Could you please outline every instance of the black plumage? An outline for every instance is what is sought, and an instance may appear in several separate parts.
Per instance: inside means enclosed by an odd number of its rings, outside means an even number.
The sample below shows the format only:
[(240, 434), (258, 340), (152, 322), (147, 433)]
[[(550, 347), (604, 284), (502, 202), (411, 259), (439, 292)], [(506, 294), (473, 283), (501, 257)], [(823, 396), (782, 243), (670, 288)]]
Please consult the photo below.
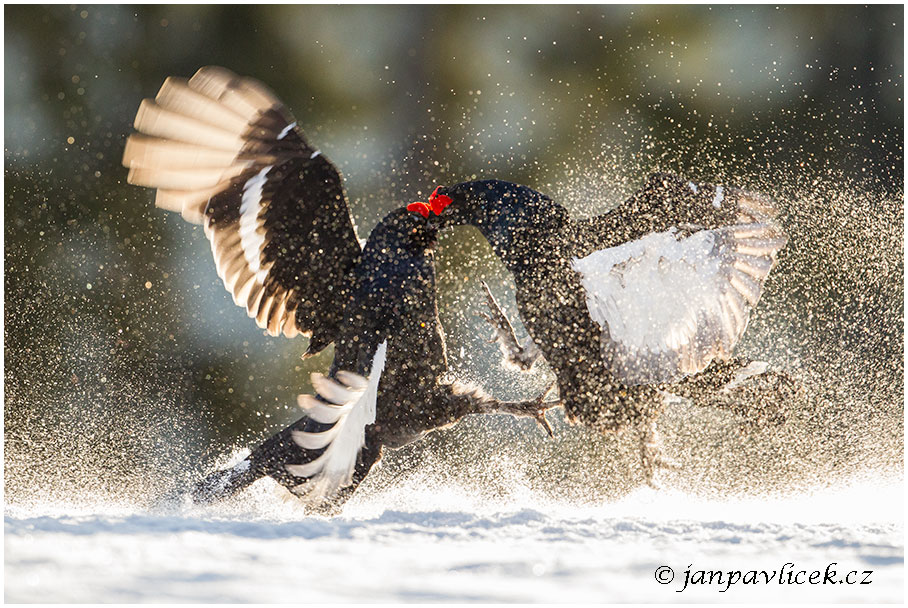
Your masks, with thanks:
[[(715, 393), (742, 372), (743, 377), (755, 370), (745, 361), (730, 358), (786, 237), (775, 221), (776, 207), (768, 199), (733, 188), (692, 183), (668, 174), (656, 174), (631, 199), (599, 217), (573, 220), (565, 208), (547, 196), (524, 186), (498, 180), (473, 181), (436, 189), (434, 196), (446, 196), (433, 220), (440, 228), (465, 224), (477, 227), (514, 277), (518, 310), (526, 329), (555, 374), (567, 415), (601, 431), (615, 431), (634, 424), (650, 423), (663, 406), (661, 390), (672, 390), (703, 402), (716, 403)], [(510, 326), (490, 297), (493, 320), (498, 335), (507, 338)], [(529, 366), (524, 351), (514, 350), (510, 358), (525, 370)], [(674, 301), (666, 301), (674, 289), (679, 293)]]
[[(351, 493), (380, 457), (382, 448), (397, 448), (417, 439), (427, 432), (450, 425), (470, 413), (503, 413), (541, 415), (540, 408), (553, 406), (536, 400), (524, 402), (498, 402), (477, 388), (444, 379), (448, 371), (444, 337), (437, 315), (433, 254), (436, 230), (418, 215), (400, 209), (391, 213), (373, 230), (360, 258), (352, 270), (349, 296), (345, 304), (340, 333), (335, 343), (335, 357), (327, 377), (335, 379), (346, 370), (363, 377), (368, 377), (379, 346), (386, 343), (386, 352), (375, 402), (375, 419), (365, 427), (364, 445), (358, 456), (351, 480), (330, 492), (323, 492), (310, 498), (317, 507), (321, 501), (335, 507)], [(330, 430), (332, 426), (304, 417), (253, 449), (245, 460), (231, 469), (214, 473), (192, 490), (196, 501), (205, 501), (230, 495), (263, 476), (268, 476), (305, 497), (310, 493), (304, 479), (292, 472), (292, 467), (312, 462), (325, 451), (307, 449), (294, 440), (294, 432), (321, 433)]]
[(498, 402), (477, 388), (449, 380), (443, 332), (437, 316), (434, 252), (437, 229), (428, 220), (403, 208), (389, 213), (373, 230), (363, 249), (357, 241), (340, 176), (335, 167), (307, 142), (286, 109), (262, 84), (218, 68), (202, 68), (190, 80), (167, 79), (155, 101), (145, 100), (134, 123), (140, 134), (131, 136), (123, 156), (132, 183), (158, 188), (156, 205), (182, 212), (186, 219), (202, 224), (211, 243), (217, 270), (234, 299), (269, 335), (309, 335), (308, 355), (335, 343), (335, 358), (327, 376), (312, 374), (317, 396), (300, 396), (305, 416), (251, 450), (250, 455), (234, 467), (208, 475), (190, 491), (195, 501), (210, 501), (232, 495), (260, 478), (268, 475), (317, 507), (337, 507), (356, 487), (387, 448), (396, 448), (472, 413), (510, 413), (544, 419), (542, 399), (522, 402)]

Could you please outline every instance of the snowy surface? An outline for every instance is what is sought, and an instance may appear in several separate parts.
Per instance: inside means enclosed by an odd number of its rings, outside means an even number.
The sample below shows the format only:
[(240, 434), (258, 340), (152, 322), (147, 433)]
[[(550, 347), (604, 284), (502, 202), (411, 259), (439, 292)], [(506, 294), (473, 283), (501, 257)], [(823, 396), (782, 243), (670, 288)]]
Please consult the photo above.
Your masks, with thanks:
[[(298, 505), (284, 499), (268, 480), (253, 487), (240, 501), (219, 507), (142, 511), (127, 506), (103, 505), (65, 509), (50, 505), (5, 506), (5, 601), (10, 602), (310, 602), (318, 601), (605, 602), (749, 602), (781, 599), (800, 602), (901, 602), (903, 598), (903, 491), (901, 482), (827, 490), (809, 495), (718, 502), (704, 501), (674, 492), (639, 490), (619, 501), (591, 506), (547, 504), (528, 496), (518, 503), (489, 504), (458, 488), (397, 487), (354, 499), (339, 518), (303, 517)], [(872, 571), (869, 584), (737, 584), (722, 592), (725, 585), (691, 585), (681, 593), (686, 570), (778, 571), (788, 562), (787, 572), (825, 570), (832, 561), (840, 579), (850, 571)], [(660, 566), (671, 566), (676, 576), (670, 584), (657, 584), (654, 571)]]

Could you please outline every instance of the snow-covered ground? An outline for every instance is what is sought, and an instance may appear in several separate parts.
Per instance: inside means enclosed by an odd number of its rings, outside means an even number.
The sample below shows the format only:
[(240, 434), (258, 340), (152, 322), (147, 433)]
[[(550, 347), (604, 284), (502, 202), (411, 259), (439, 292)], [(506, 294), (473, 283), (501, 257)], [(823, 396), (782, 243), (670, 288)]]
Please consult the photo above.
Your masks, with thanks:
[[(706, 501), (673, 491), (637, 490), (620, 501), (592, 506), (555, 504), (530, 496), (495, 505), (457, 487), (408, 485), (356, 496), (339, 518), (304, 517), (298, 505), (285, 500), (269, 480), (255, 485), (240, 501), (215, 508), (142, 511), (130, 506), (103, 504), (93, 506), (7, 505), (5, 511), (5, 601), (10, 602), (307, 602), (319, 601), (606, 602), (749, 602), (781, 599), (802, 602), (901, 602), (904, 598), (903, 490), (901, 481), (855, 486), (789, 497), (744, 499), (726, 502)], [(696, 584), (704, 571), (723, 571), (722, 583)], [(674, 570), (671, 583), (658, 584), (655, 571), (662, 565)], [(726, 590), (729, 571), (740, 571), (740, 579)], [(822, 583), (828, 572), (835, 583)], [(672, 576), (662, 568), (663, 581)]]

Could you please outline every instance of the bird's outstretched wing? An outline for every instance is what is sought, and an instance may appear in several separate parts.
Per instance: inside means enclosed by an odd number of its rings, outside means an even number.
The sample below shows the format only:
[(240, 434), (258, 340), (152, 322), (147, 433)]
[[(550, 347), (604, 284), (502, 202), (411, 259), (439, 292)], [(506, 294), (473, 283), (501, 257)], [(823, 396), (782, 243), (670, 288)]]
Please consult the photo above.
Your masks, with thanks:
[(311, 336), (309, 352), (316, 352), (334, 340), (342, 316), (349, 272), (361, 254), (338, 170), (305, 140), (287, 109), (263, 84), (217, 67), (202, 67), (191, 79), (167, 78), (155, 99), (143, 100), (134, 123), (138, 132), (128, 138), (122, 163), (129, 168), (129, 183), (157, 188), (155, 205), (181, 214), (189, 222), (202, 224), (210, 241), (218, 274), (237, 305), (242, 306), (268, 334), (292, 336), (301, 333)]
[(649, 176), (646, 183), (626, 201), (600, 216), (572, 221), (570, 235), (574, 257), (585, 257), (596, 251), (638, 239), (654, 232), (663, 232), (676, 227), (711, 229), (732, 225), (771, 221), (777, 214), (774, 202), (763, 196), (732, 187), (698, 183), (665, 173), (656, 173)]
[(580, 273), (590, 316), (602, 327), (601, 352), (607, 367), (625, 384), (669, 382), (701, 371), (715, 359), (727, 359), (746, 328), (750, 312), (761, 296), (765, 280), (787, 238), (775, 222), (766, 221), (732, 225), (688, 234), (678, 229), (651, 233), (637, 240), (595, 252), (581, 259), (574, 259), (573, 268)]

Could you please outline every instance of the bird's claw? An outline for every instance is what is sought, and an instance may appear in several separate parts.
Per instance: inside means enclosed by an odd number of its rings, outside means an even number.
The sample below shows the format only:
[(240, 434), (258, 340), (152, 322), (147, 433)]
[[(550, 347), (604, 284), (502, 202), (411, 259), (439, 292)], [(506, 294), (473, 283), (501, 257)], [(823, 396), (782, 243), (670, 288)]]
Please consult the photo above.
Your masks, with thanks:
[(546, 415), (547, 410), (561, 405), (561, 400), (549, 401), (545, 400), (552, 392), (557, 384), (554, 380), (542, 394), (533, 400), (514, 402), (497, 402), (488, 409), (482, 410), (491, 413), (505, 413), (521, 417), (529, 417), (534, 419), (550, 437), (554, 437), (554, 430), (547, 420)]
[(543, 393), (537, 398), (536, 403), (539, 406), (534, 417), (539, 425), (545, 430), (550, 438), (554, 438), (555, 434), (553, 429), (546, 418), (546, 412), (545, 401), (553, 391), (557, 385), (557, 381), (552, 381)]
[(539, 409), (535, 418), (537, 422), (546, 432), (551, 439), (555, 437), (554, 431), (547, 419), (545, 415), (546, 409)]

